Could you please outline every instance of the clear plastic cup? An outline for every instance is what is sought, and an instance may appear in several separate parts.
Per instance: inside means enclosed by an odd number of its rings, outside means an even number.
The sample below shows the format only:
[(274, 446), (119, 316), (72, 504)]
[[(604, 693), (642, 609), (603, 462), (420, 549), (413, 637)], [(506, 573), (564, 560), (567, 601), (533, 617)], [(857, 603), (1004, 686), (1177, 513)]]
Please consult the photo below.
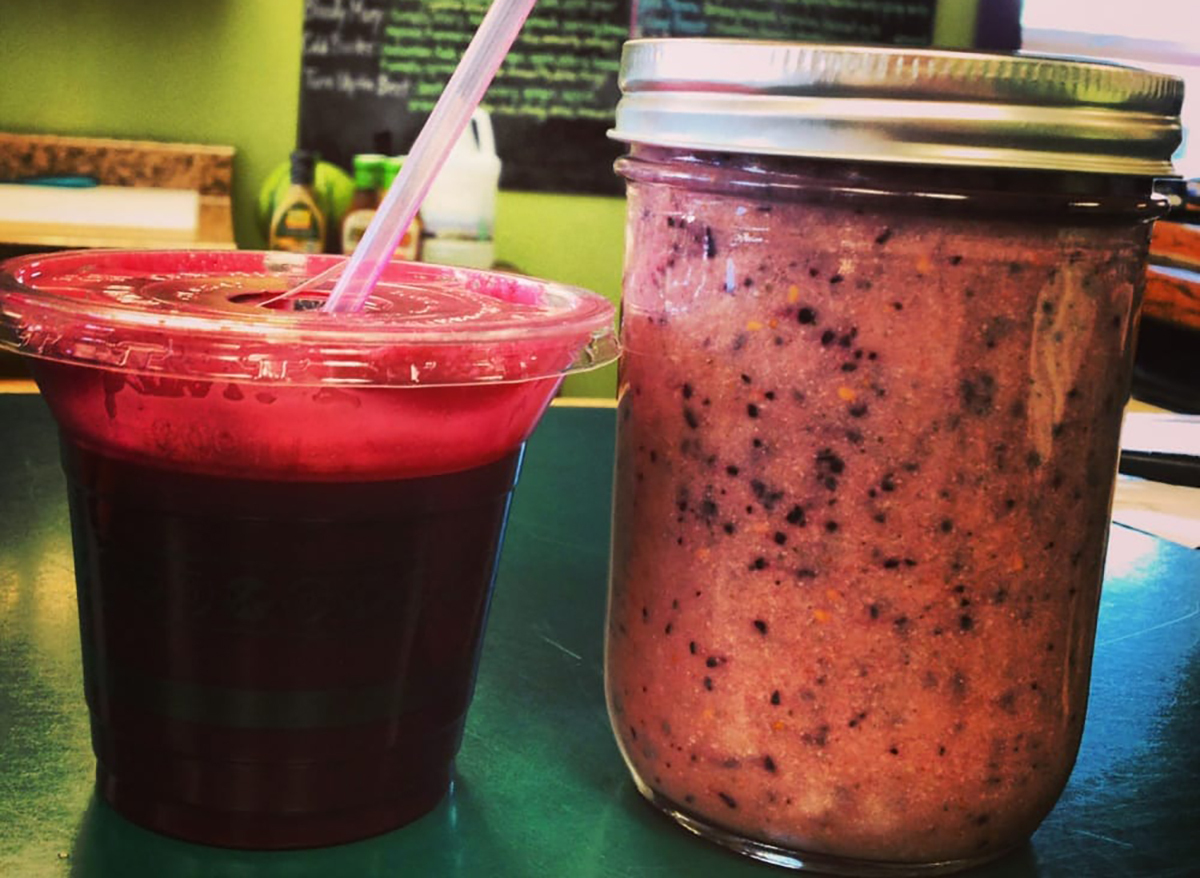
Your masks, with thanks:
[(320, 314), (321, 296), (309, 295), (265, 309), (258, 305), (329, 267), (334, 258), (258, 253), (76, 252), (9, 260), (0, 271), (0, 344), (25, 355), (60, 429), (72, 524), (85, 676), (100, 792), (120, 813), (152, 829), (194, 841), (245, 848), (308, 847), (363, 837), (405, 824), (431, 809), (446, 792), (471, 696), (503, 529), (525, 441), (567, 372), (607, 363), (614, 355), (611, 305), (600, 296), (527, 278), (393, 262), (361, 315)]

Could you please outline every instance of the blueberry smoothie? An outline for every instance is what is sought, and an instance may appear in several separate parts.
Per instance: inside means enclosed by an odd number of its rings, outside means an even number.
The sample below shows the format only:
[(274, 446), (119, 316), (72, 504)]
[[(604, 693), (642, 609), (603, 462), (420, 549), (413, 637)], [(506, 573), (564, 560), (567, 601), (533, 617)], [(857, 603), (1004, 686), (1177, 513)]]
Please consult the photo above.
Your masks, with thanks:
[[(643, 794), (703, 834), (836, 859), (920, 865), (970, 863), (997, 855), (1027, 837), (1055, 803), (1071, 770), (1082, 730), (1108, 520), (1148, 228), (1129, 192), (1081, 192), (1078, 182), (1049, 174), (973, 175), (731, 155), (709, 156), (639, 146), (617, 166), (630, 185), (606, 680), (610, 712), (621, 750)], [(1069, 205), (1085, 198), (1115, 209), (1081, 220)]]

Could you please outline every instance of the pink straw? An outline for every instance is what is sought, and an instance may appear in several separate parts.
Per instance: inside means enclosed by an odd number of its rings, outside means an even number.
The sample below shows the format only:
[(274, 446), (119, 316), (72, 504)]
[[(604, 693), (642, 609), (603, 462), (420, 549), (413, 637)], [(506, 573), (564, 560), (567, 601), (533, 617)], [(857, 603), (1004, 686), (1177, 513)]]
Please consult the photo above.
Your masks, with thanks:
[(288, 296), (312, 289), (337, 276), (337, 282), (322, 310), (328, 313), (354, 312), (361, 309), (393, 255), (404, 233), (414, 218), (436, 175), (468, 123), (537, 0), (494, 0), (414, 144), (398, 175), (351, 258), (289, 291)]

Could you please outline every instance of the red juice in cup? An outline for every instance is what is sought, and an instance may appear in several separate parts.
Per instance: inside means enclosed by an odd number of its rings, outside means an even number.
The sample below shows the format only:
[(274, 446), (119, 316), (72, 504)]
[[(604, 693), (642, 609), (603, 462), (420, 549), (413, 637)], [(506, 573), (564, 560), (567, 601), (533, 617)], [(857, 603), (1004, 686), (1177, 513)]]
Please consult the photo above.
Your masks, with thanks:
[(88, 252), (10, 260), (0, 275), (0, 344), (30, 356), (30, 365), (60, 428), (71, 513), (87, 696), (100, 792), (120, 813), (155, 830), (200, 842), (247, 848), (305, 847), (346, 841), (400, 826), (431, 810), (446, 791), (472, 691), (499, 548), (524, 443), (566, 372), (612, 359), (612, 305), (592, 294), (525, 278), (405, 263), (391, 265), (362, 314), (336, 317), (318, 312), (319, 295), (261, 305), (333, 264), (329, 258), (256, 253)]

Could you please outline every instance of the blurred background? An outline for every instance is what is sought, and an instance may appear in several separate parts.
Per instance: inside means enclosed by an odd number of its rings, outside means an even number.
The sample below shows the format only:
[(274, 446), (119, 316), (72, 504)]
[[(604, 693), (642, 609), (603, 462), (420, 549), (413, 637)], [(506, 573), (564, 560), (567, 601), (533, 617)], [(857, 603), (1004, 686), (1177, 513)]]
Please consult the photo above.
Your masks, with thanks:
[[(184, 0), (166, 5), (152, 0), (4, 0), (3, 27), (7, 47), (0, 99), (0, 135), (51, 135), (232, 146), (232, 179), (226, 195), (230, 244), (253, 249), (268, 245), (267, 220), (287, 186), (288, 157), (297, 146), (322, 145), (321, 127), (334, 137), (341, 126), (322, 119), (314, 82), (321, 63), (318, 40), (353, 4), (316, 0)], [(616, 301), (620, 289), (624, 204), (610, 170), (602, 118), (509, 138), (502, 107), (494, 110), (499, 157), (504, 165), (488, 234), (492, 259), (502, 267), (594, 289)], [(908, 34), (893, 20), (885, 38), (955, 48), (1024, 49), (1117, 59), (1172, 71), (1200, 85), (1200, 29), (1193, 27), (1197, 0), (928, 0), (909, 4)], [(688, 19), (678, 11), (699, 6), (667, 0), (643, 0), (631, 23), (634, 32), (721, 33), (714, 23)], [(588, 26), (618, 43), (634, 6), (627, 0), (590, 0)], [(522, 166), (536, 168), (561, 154), (566, 164), (588, 164), (594, 182), (513, 175)], [(564, 394), (611, 398), (616, 383), (613, 369), (569, 378)], [(348, 154), (328, 174), (317, 168), (317, 187), (337, 187), (337, 210), (345, 211), (354, 187)], [(381, 132), (354, 152), (404, 152), (403, 134), (412, 125)], [(426, 4), (412, 0), (368, 0), (364, 7), (389, 11), (395, 21)], [(1197, 152), (1186, 141), (1178, 161), (1187, 176), (1200, 176)], [(573, 132), (585, 132), (588, 150), (574, 158)], [(855, 34), (831, 17), (814, 28)], [(0, 255), (20, 251), (5, 237), (0, 216)], [(1185, 105), (1185, 121), (1194, 124), (1199, 104), (1193, 99)], [(751, 5), (788, 7), (788, 0), (756, 0)], [(464, 16), (482, 5), (484, 0), (463, 0)], [(352, 112), (337, 109), (345, 126), (353, 125)], [(0, 182), (5, 168), (0, 147)], [(328, 217), (332, 230), (341, 217)]]

